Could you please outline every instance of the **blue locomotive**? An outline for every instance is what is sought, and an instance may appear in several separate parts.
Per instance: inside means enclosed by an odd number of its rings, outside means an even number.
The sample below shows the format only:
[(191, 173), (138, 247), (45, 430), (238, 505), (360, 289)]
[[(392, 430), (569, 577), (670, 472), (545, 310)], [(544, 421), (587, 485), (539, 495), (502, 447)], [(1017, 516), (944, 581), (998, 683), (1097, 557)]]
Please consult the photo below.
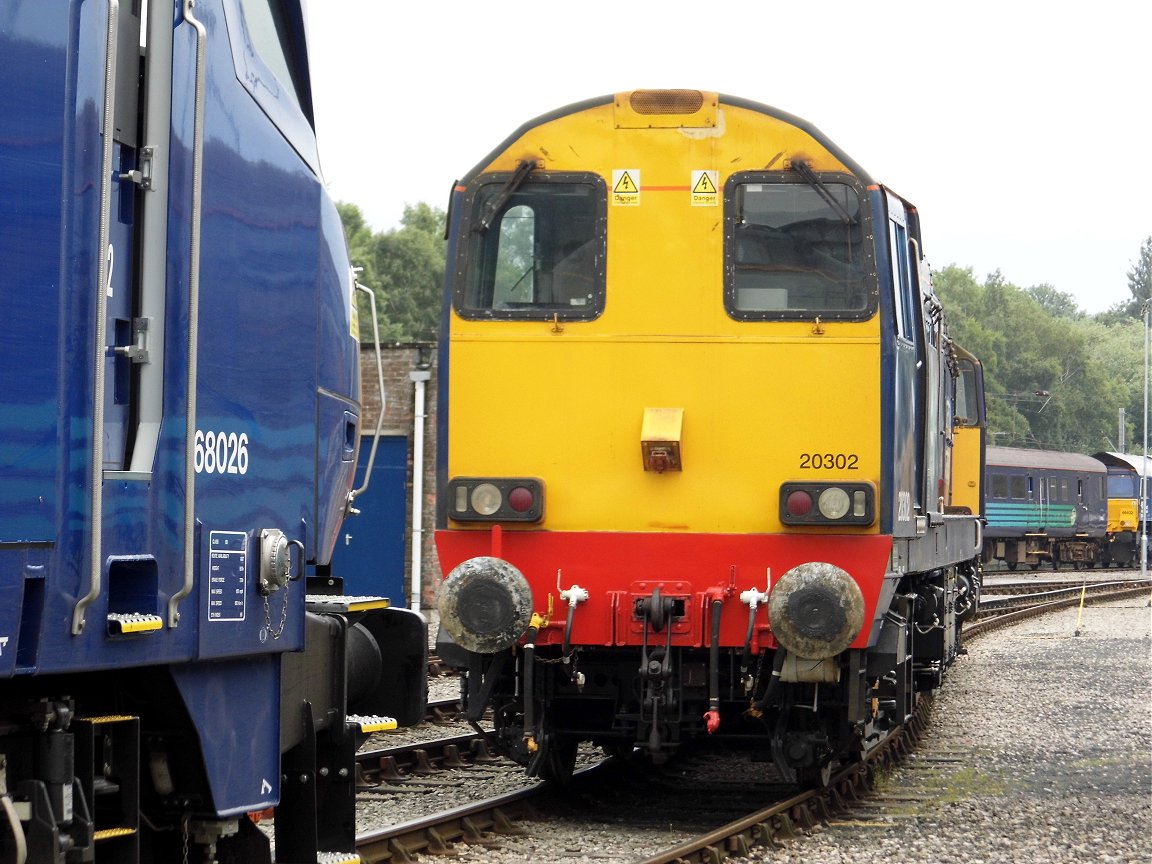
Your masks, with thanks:
[(0, 9), (0, 261), (0, 789), (0, 860), (33, 863), (200, 860), (271, 861), (268, 841), (245, 814), (275, 806), (278, 861), (354, 860), (353, 755), (365, 732), (422, 717), (426, 650), (423, 619), (380, 598), (344, 598), (330, 564), (333, 541), (349, 508), (361, 423), (355, 290), (340, 221), (321, 179), (313, 124), (302, 2), (5, 0)]
[[(1101, 564), (1128, 567), (1140, 561), (1141, 534), (1147, 530), (1141, 516), (1148, 512), (1147, 496), (1149, 491), (1146, 483), (1141, 483), (1141, 477), (1147, 477), (1149, 466), (1148, 457), (1116, 452), (1097, 452), (1092, 456), (1107, 468), (1107, 524), (1106, 541), (1100, 550), (1099, 560)], [(1141, 504), (1142, 497), (1146, 500)]]

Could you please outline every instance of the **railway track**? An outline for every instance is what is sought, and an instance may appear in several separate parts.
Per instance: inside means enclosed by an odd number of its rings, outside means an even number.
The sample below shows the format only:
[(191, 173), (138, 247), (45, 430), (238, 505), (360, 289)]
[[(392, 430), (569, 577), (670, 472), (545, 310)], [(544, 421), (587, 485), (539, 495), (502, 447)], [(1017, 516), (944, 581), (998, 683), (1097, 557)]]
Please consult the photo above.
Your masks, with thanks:
[[(825, 820), (870, 789), (878, 772), (912, 748), (929, 701), (924, 699), (924, 711), (910, 726), (897, 728), (882, 745), (873, 750), (866, 761), (840, 771), (825, 789), (797, 793), (794, 787), (778, 783), (733, 783), (728, 790), (719, 785), (707, 786), (708, 813), (700, 813), (699, 789), (677, 783), (678, 777), (628, 776), (617, 759), (605, 758), (579, 768), (570, 788), (559, 793), (541, 783), (366, 834), (358, 839), (358, 850), (364, 862), (409, 862), (424, 854), (455, 854), (455, 844), (490, 846), (500, 844), (501, 838), (526, 833), (517, 820), (547, 824), (556, 812), (571, 809), (573, 799), (584, 799), (580, 812), (587, 810), (587, 800), (611, 799), (607, 806), (610, 810), (623, 785), (632, 784), (628, 819), (658, 823), (668, 819), (668, 801), (679, 797), (679, 807), (695, 809), (692, 819), (712, 822), (698, 833), (645, 860), (649, 862), (714, 862), (732, 854), (745, 854), (758, 844), (778, 845)], [(772, 803), (748, 815), (747, 799), (754, 792)]]
[[(897, 729), (862, 762), (839, 771), (825, 789), (800, 792), (782, 786), (764, 791), (762, 805), (748, 813), (746, 794), (738, 814), (643, 859), (643, 864), (671, 864), (675, 862), (719, 862), (728, 857), (748, 854), (755, 846), (778, 846), (851, 809), (871, 791), (876, 777), (912, 751), (927, 720), (931, 700), (923, 700), (913, 723)], [(542, 784), (526, 780), (522, 788), (366, 833), (358, 840), (358, 850), (364, 862), (408, 862), (426, 854), (453, 854), (456, 844), (491, 846), (525, 831), (520, 822), (532, 819), (533, 835), (546, 833), (551, 812), (569, 806), (573, 794), (591, 801), (623, 783), (628, 774), (613, 770), (613, 760), (586, 761), (564, 801)], [(363, 753), (363, 784), (377, 789), (441, 787), (449, 783), (483, 783), (503, 766), (522, 775), (522, 769), (490, 753), (479, 731)], [(1023, 619), (1074, 605), (1128, 597), (1152, 591), (1152, 580), (1132, 579), (1062, 585), (1027, 583), (1026, 593), (1003, 593), (1024, 590), (1016, 585), (986, 586), (979, 618), (965, 627), (966, 641)], [(437, 705), (433, 716), (445, 716), (458, 709), (448, 702)], [(639, 805), (624, 805), (641, 819)], [(645, 789), (655, 788), (649, 778)]]
[[(365, 833), (357, 838), (357, 850), (364, 864), (383, 862), (414, 862), (420, 854), (447, 855), (456, 854), (455, 844), (465, 844), (485, 847), (498, 845), (501, 837), (525, 834), (524, 829), (518, 826), (516, 820), (533, 815), (542, 809), (541, 802), (552, 793), (544, 784), (536, 783), (531, 785), (392, 826)], [(590, 774), (604, 770), (606, 761), (577, 769), (573, 782), (581, 782)]]
[(985, 585), (975, 620), (965, 627), (965, 637), (970, 638), (993, 629), (1032, 617), (1083, 603), (1107, 599), (1118, 599), (1152, 591), (1152, 579), (1137, 578), (1120, 580), (1087, 582), (1007, 583), (1003, 585)]

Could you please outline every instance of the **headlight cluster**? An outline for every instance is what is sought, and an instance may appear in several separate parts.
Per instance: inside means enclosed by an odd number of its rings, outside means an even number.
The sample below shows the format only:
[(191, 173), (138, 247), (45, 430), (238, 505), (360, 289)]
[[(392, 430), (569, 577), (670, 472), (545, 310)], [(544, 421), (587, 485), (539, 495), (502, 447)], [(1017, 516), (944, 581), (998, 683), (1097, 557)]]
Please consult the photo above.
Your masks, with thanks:
[(453, 478), (448, 485), (448, 517), (456, 521), (523, 522), (538, 522), (543, 518), (544, 495), (542, 482), (535, 478), (465, 478)]
[(875, 518), (874, 487), (869, 483), (801, 482), (791, 482), (781, 485), (779, 503), (780, 520), (785, 524), (794, 525), (871, 525)]

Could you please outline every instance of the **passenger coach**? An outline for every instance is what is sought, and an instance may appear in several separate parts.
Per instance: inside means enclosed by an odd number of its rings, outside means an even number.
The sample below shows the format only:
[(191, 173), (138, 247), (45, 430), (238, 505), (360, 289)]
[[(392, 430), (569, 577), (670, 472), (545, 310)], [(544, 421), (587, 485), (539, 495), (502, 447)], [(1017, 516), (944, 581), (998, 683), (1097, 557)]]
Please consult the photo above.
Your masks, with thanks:
[(1013, 571), (1022, 563), (1035, 569), (1046, 561), (1054, 565), (1091, 566), (1098, 560), (1104, 541), (1108, 516), (1107, 468), (1097, 459), (1085, 455), (1029, 449), (989, 447), (987, 451), (985, 561), (1002, 560)]

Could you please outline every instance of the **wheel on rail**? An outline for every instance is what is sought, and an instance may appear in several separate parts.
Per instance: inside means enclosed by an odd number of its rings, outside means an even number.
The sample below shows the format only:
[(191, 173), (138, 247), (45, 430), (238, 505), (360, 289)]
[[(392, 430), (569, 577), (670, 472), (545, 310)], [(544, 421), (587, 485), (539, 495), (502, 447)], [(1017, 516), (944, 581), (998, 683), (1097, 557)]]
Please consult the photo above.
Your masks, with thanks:
[(631, 741), (626, 743), (606, 743), (601, 745), (601, 749), (606, 756), (613, 758), (619, 761), (626, 761), (630, 760), (634, 757), (636, 750), (635, 744)]
[(959, 621), (965, 621), (972, 617), (978, 609), (982, 584), (982, 578), (977, 568), (973, 567), (961, 567), (957, 569), (957, 583), (955, 604), (956, 614)]
[(807, 789), (821, 789), (828, 786), (832, 775), (832, 762), (824, 762), (823, 764), (800, 767), (795, 769), (797, 786)]
[(538, 777), (548, 784), (559, 786), (565, 786), (570, 782), (575, 766), (579, 742), (578, 738), (557, 734), (551, 734), (544, 737), (528, 769), (529, 775)]
[(1005, 563), (1009, 571), (1015, 571), (1018, 565), (1017, 562), (1011, 561)]

